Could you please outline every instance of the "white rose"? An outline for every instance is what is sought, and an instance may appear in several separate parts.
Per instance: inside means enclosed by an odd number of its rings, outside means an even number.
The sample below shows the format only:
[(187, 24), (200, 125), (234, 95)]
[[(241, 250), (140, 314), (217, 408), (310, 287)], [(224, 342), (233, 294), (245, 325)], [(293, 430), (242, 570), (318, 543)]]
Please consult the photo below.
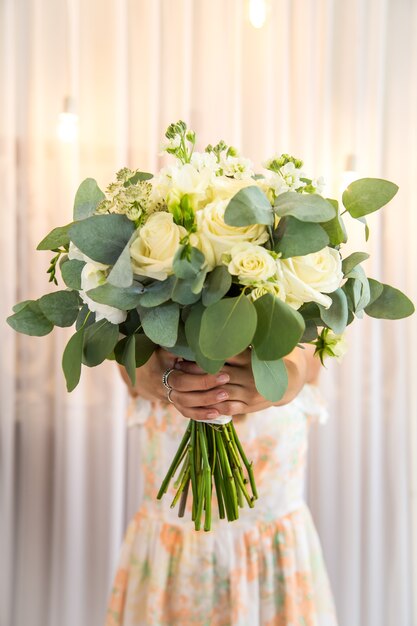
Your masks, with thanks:
[(160, 280), (165, 280), (172, 271), (173, 258), (180, 244), (180, 239), (184, 237), (187, 233), (186, 229), (174, 223), (172, 214), (165, 212), (158, 212), (152, 214), (139, 231), (137, 237), (133, 242), (130, 248), (133, 269), (135, 273)]
[(231, 259), (227, 266), (230, 274), (238, 276), (239, 280), (241, 284), (250, 284), (256, 282), (265, 281), (274, 276), (277, 271), (276, 262), (269, 252), (261, 246), (252, 244), (247, 242), (243, 242), (234, 246), (230, 251)]
[(209, 203), (205, 208), (197, 211), (197, 229), (201, 236), (208, 240), (212, 247), (214, 264), (219, 265), (222, 261), (222, 255), (229, 252), (234, 245), (244, 242), (249, 242), (255, 244), (261, 244), (267, 241), (268, 237), (266, 226), (257, 224), (240, 227), (228, 226), (224, 221), (224, 212), (230, 200), (222, 200)]
[(334, 249), (327, 247), (320, 251), (303, 256), (277, 260), (278, 275), (284, 283), (287, 303), (297, 309), (305, 302), (317, 302), (326, 308), (330, 307), (332, 302), (331, 298), (322, 294), (334, 292), (341, 284), (343, 277), (342, 264), (339, 252)]
[(97, 287), (106, 282), (106, 276), (100, 264), (88, 262), (81, 271), (81, 291), (79, 292), (82, 299), (89, 309), (96, 314), (96, 322), (102, 319), (106, 319), (113, 324), (118, 324), (124, 322), (127, 316), (127, 312), (108, 305), (101, 304), (96, 302), (89, 297), (86, 292)]
[(229, 199), (229, 200), (242, 189), (249, 186), (257, 185), (257, 181), (251, 178), (240, 179), (230, 178), (224, 176), (220, 176), (213, 179), (210, 190), (210, 200), (215, 201)]

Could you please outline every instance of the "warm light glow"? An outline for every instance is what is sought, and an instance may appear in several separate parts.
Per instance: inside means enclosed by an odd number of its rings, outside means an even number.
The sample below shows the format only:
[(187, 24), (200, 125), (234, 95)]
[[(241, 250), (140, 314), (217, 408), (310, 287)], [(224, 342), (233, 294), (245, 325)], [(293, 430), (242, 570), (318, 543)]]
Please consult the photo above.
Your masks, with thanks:
[(360, 175), (356, 169), (356, 159), (355, 155), (349, 154), (346, 159), (346, 168), (343, 172), (341, 176), (341, 189), (340, 187), (341, 194), (351, 183), (360, 178)]
[(253, 27), (258, 28), (262, 28), (266, 20), (266, 4), (265, 0), (249, 0), (249, 19)]
[(63, 112), (59, 114), (57, 131), (58, 137), (62, 142), (69, 143), (73, 143), (77, 141), (78, 137), (78, 115), (74, 113), (67, 112)]

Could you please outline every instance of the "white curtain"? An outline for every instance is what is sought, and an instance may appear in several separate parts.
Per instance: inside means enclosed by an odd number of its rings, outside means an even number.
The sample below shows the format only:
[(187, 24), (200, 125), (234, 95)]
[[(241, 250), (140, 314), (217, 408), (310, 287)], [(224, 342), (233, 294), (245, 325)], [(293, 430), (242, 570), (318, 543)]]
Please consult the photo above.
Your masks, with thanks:
[[(248, 1), (237, 0), (0, 0), (0, 253), (3, 283), (0, 311), (3, 321), (17, 300), (39, 297), (47, 288), (48, 254), (34, 251), (39, 240), (53, 227), (71, 220), (72, 197), (79, 180), (92, 175), (103, 188), (121, 165), (153, 171), (161, 165), (160, 144), (167, 123), (183, 117), (198, 133), (201, 147), (222, 137), (258, 163), (274, 152), (290, 152), (305, 159), (307, 173), (326, 176), (330, 196), (338, 193), (348, 157), (358, 174), (391, 178), (401, 186), (397, 198), (383, 214), (370, 218), (371, 240), (365, 245), (362, 228), (352, 229), (352, 249), (371, 251), (368, 274), (402, 288), (417, 301), (415, 178), (417, 170), (417, 3), (413, 0), (268, 0), (266, 25), (256, 30), (248, 21)], [(124, 528), (139, 499), (140, 479), (136, 473), (134, 430), (125, 432), (126, 392), (112, 364), (84, 372), (80, 387), (68, 397), (59, 363), (68, 333), (62, 329), (43, 339), (18, 336), (1, 324), (0, 427), (0, 626), (100, 626)], [(328, 425), (313, 431), (308, 491), (335, 593), (341, 626), (412, 626), (412, 586), (416, 579), (416, 471), (415, 462), (417, 426), (416, 363), (416, 319), (389, 323), (366, 319), (349, 332), (350, 352), (341, 366), (331, 366), (321, 379), (332, 417)], [(79, 120), (79, 140), (67, 145), (57, 139), (56, 126), (66, 95), (74, 98)]]

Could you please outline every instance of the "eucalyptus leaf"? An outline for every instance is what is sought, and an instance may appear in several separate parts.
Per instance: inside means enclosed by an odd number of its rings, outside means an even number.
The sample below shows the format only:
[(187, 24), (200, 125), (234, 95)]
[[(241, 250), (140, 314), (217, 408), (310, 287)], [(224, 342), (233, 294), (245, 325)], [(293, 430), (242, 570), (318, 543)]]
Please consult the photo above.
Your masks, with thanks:
[(60, 247), (69, 245), (69, 228), (71, 227), (72, 223), (63, 226), (54, 228), (38, 245), (36, 249), (39, 250), (53, 250)]
[(326, 232), (320, 224), (311, 222), (303, 222), (294, 217), (289, 216), (285, 218), (285, 224), (282, 236), (274, 246), (274, 250), (281, 254), (281, 258), (287, 258), (297, 256), (303, 256), (321, 250), (329, 244), (329, 238)]
[(95, 313), (89, 310), (88, 306), (85, 303), (80, 310), (76, 322), (76, 330), (80, 330), (83, 326), (86, 327), (94, 323), (95, 321)]
[(106, 283), (88, 291), (87, 294), (93, 301), (120, 309), (125, 311), (136, 308), (140, 302), (140, 296), (143, 292), (143, 287), (140, 283), (134, 282), (131, 287), (122, 288), (116, 287), (108, 283)]
[(207, 267), (202, 269), (199, 272), (192, 281), (191, 288), (192, 292), (196, 294), (201, 294), (205, 281), (208, 271)]
[(61, 327), (68, 327), (74, 324), (78, 315), (80, 307), (80, 299), (78, 293), (75, 291), (71, 291), (61, 290), (45, 295), (38, 300), (39, 306), (45, 316), (55, 325)]
[(191, 246), (180, 246), (175, 255), (173, 261), (173, 271), (177, 278), (184, 279), (191, 279), (195, 278), (201, 269), (205, 262), (204, 254), (196, 248)]
[(31, 300), (25, 300), (15, 304), (12, 308), (13, 312), (16, 313), (17, 313), (24, 308), (27, 304), (32, 303), (37, 301)]
[(396, 194), (398, 190), (398, 186), (391, 182), (383, 179), (375, 178), (364, 178), (352, 182), (343, 193), (342, 198), (343, 204), (352, 217), (356, 218), (365, 216), (379, 209), (388, 203)]
[(284, 363), (282, 359), (271, 361), (267, 361), (259, 359), (254, 348), (251, 353), (251, 363), (256, 389), (264, 398), (270, 402), (277, 402), (283, 397), (288, 386), (288, 374)]
[(194, 293), (192, 290), (193, 280), (182, 280), (177, 278), (174, 284), (172, 292), (171, 297), (173, 301), (183, 305), (187, 305), (192, 304), (196, 302), (200, 299), (200, 293)]
[(342, 261), (342, 269), (344, 276), (348, 275), (354, 268), (365, 260), (369, 258), (369, 254), (364, 252), (354, 252)]
[(136, 363), (135, 352), (136, 344), (134, 335), (131, 335), (119, 340), (114, 349), (115, 360), (120, 364), (124, 366), (131, 382), (132, 386), (134, 386), (136, 382)]
[(322, 321), (337, 334), (341, 334), (346, 328), (348, 317), (348, 304), (346, 295), (343, 290), (340, 288), (335, 291), (327, 295), (333, 300), (331, 306), (327, 309), (320, 304), (319, 307)]
[(325, 230), (329, 238), (330, 245), (337, 246), (341, 244), (347, 242), (347, 234), (345, 226), (342, 218), (339, 212), (337, 200), (331, 199), (326, 200), (335, 208), (336, 214), (332, 219), (325, 222), (321, 223), (322, 228)]
[(67, 287), (71, 288), (69, 289), (81, 290), (81, 274), (84, 267), (86, 263), (83, 261), (75, 259), (68, 260), (61, 264), (60, 268), (62, 277)]
[(81, 328), (72, 336), (65, 347), (62, 359), (62, 367), (66, 379), (67, 391), (70, 392), (75, 389), (79, 382), (81, 373), (83, 350), (84, 328)]
[(292, 216), (301, 221), (321, 223), (333, 219), (336, 215), (336, 211), (333, 205), (321, 196), (317, 194), (305, 194), (289, 191), (278, 195), (274, 203), (275, 212), (279, 217)]
[(370, 301), (370, 291), (369, 282), (363, 269), (360, 265), (357, 265), (346, 275), (349, 279), (346, 285), (350, 285), (350, 281), (353, 280), (354, 284), (351, 290), (351, 294), (354, 307), (353, 310), (356, 315), (368, 305)]
[(205, 310), (205, 308), (201, 303), (193, 307), (185, 323), (185, 333), (187, 341), (191, 348), (195, 357), (195, 360), (202, 369), (208, 373), (213, 374), (217, 373), (224, 366), (224, 360), (212, 360), (205, 356), (201, 351), (199, 341), (202, 316)]
[(195, 355), (188, 342), (186, 338), (185, 331), (185, 327), (184, 323), (180, 318), (178, 329), (178, 333), (177, 340), (175, 346), (170, 347), (169, 351), (173, 354), (186, 360), (192, 361), (196, 361)]
[(96, 366), (103, 362), (114, 349), (119, 337), (119, 328), (117, 324), (113, 324), (104, 319), (95, 322), (84, 329), (84, 338), (83, 363), (90, 367)]
[(138, 309), (143, 329), (146, 335), (156, 344), (166, 347), (171, 347), (175, 345), (178, 333), (179, 313), (179, 303), (169, 302), (153, 308), (149, 308), (139, 307)]
[(169, 276), (168, 278), (162, 281), (156, 280), (145, 287), (144, 292), (141, 294), (139, 304), (143, 307), (156, 307), (170, 300), (173, 288), (177, 280), (175, 276)]
[(32, 336), (44, 336), (50, 333), (55, 325), (45, 316), (39, 305), (39, 301), (26, 301), (26, 304), (20, 303), (21, 307), (17, 312), (7, 318), (7, 322), (15, 331)]
[(244, 294), (237, 297), (223, 299), (209, 306), (203, 313), (200, 334), (200, 347), (202, 354), (212, 360), (225, 360), (234, 356), (246, 349), (251, 342), (256, 328), (257, 317), (255, 307)]
[(82, 252), (95, 261), (105, 264), (114, 265), (124, 250), (132, 235), (134, 230), (134, 224), (128, 218), (123, 215), (115, 214), (104, 214), (88, 217), (72, 224), (69, 229), (69, 235), (71, 240), (79, 249)]
[(138, 368), (144, 365), (149, 359), (151, 357), (157, 346), (154, 342), (152, 342), (145, 334), (142, 333), (134, 335), (135, 339), (135, 349), (136, 367)]
[(301, 344), (305, 343), (309, 343), (318, 338), (318, 329), (317, 325), (314, 320), (309, 319), (305, 321), (305, 330), (300, 340)]
[(207, 307), (223, 298), (228, 292), (232, 283), (232, 278), (226, 266), (222, 265), (216, 267), (208, 274), (202, 295), (202, 303)]
[(114, 286), (124, 288), (131, 287), (133, 280), (133, 272), (130, 254), (130, 247), (132, 242), (136, 237), (135, 231), (125, 246), (119, 257), (110, 272), (107, 278), (108, 283)]
[(392, 320), (405, 318), (413, 314), (415, 310), (414, 304), (412, 302), (406, 295), (399, 290), (387, 284), (382, 284), (383, 288), (382, 292), (372, 303), (365, 307), (365, 312), (370, 316), (375, 318), (390, 319)]
[(225, 223), (232, 226), (239, 227), (255, 224), (259, 224), (271, 226), (274, 224), (274, 214), (270, 203), (265, 193), (255, 185), (246, 187), (237, 192), (230, 201), (227, 206), (224, 215), (224, 219)]
[(145, 172), (137, 172), (132, 176), (131, 176), (128, 180), (124, 182), (124, 187), (128, 187), (139, 182), (149, 180), (153, 178), (153, 174)]
[(99, 204), (105, 197), (104, 193), (99, 188), (96, 181), (91, 178), (86, 178), (80, 185), (76, 193), (74, 204), (73, 214), (74, 220), (82, 220), (91, 216), (94, 212)]
[(368, 278), (369, 285), (370, 289), (370, 300), (367, 306), (368, 306), (374, 302), (382, 293), (384, 288), (384, 285), (378, 281), (374, 279)]
[(300, 340), (305, 329), (305, 323), (303, 317), (295, 310), (275, 296), (271, 294), (265, 294), (254, 302), (257, 314), (257, 325), (255, 334), (252, 343), (259, 359), (274, 361), (284, 356), (293, 350)]

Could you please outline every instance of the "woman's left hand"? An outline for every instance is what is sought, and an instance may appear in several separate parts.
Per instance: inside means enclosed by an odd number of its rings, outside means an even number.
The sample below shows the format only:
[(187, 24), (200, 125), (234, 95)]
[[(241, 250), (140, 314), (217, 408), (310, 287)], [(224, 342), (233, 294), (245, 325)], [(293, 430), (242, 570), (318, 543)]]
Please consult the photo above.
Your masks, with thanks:
[[(283, 360), (287, 368), (289, 382), (287, 390), (281, 400), (275, 403), (269, 402), (257, 391), (251, 367), (251, 353), (249, 349), (234, 357), (225, 364), (220, 372), (229, 374), (230, 382), (221, 388), (229, 394), (227, 400), (214, 404), (209, 403), (200, 405), (218, 410), (221, 415), (236, 415), (255, 412), (273, 405), (283, 405), (292, 400), (300, 391), (306, 380), (306, 357), (303, 349), (297, 348)], [(190, 374), (200, 374), (204, 371), (195, 363), (187, 361), (180, 361), (175, 364), (175, 369)], [(208, 391), (199, 395), (204, 399), (204, 395), (210, 396)]]

